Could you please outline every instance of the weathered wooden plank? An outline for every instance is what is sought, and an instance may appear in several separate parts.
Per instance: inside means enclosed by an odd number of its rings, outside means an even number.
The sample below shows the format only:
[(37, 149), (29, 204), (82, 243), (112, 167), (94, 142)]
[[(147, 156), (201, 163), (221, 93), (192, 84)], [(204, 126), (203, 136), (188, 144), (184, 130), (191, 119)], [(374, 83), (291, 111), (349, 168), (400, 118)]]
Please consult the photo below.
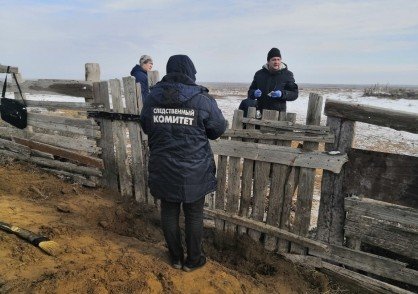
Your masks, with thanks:
[[(309, 230), (314, 190), (315, 176), (315, 169), (307, 168), (301, 168), (300, 171), (295, 216), (294, 224), (292, 228), (292, 231), (302, 236), (306, 236)], [(310, 93), (309, 98), (306, 122), (307, 125), (320, 125), (323, 101), (323, 97), (314, 93)], [(303, 151), (310, 151), (317, 150), (319, 146), (317, 142), (312, 142), (308, 141), (303, 143)], [(291, 252), (295, 253), (304, 254), (306, 250), (296, 244), (294, 247), (292, 243), (291, 248)]]
[(313, 249), (309, 250), (309, 254), (347, 266), (383, 277), (417, 286), (418, 286), (418, 272), (412, 269), (406, 268), (407, 264), (391, 259), (368, 253), (350, 249), (342, 246), (329, 245), (330, 251), (329, 253), (319, 252)]
[(413, 113), (402, 111), (397, 111), (390, 109), (378, 107), (331, 100), (327, 99), (324, 111), (327, 116), (339, 117), (347, 120), (363, 122), (380, 126), (388, 127), (396, 130), (409, 132), (417, 134), (418, 132), (418, 113)]
[(294, 124), (290, 122), (283, 121), (265, 120), (266, 121), (248, 118), (244, 118), (243, 121), (244, 123), (257, 125), (261, 126), (265, 126), (271, 128), (286, 130), (298, 131), (310, 133), (321, 134), (326, 134), (330, 132), (330, 128), (327, 126), (306, 125)]
[(32, 113), (28, 113), (28, 122), (39, 122), (51, 124), (61, 124), (74, 127), (82, 128), (86, 128), (94, 130), (98, 130), (100, 129), (96, 122), (92, 119), (88, 119), (72, 118), (64, 116), (60, 116), (44, 114)]
[[(335, 139), (333, 134), (313, 134), (297, 132), (281, 131), (283, 132), (273, 131), (265, 131), (248, 129), (248, 127), (243, 130), (227, 130), (223, 135), (233, 138), (251, 139), (272, 140), (279, 140), (300, 141), (321, 142), (329, 143), (333, 143)], [(256, 126), (254, 125), (248, 124), (248, 126)]]
[(72, 181), (84, 186), (93, 188), (97, 187), (97, 183), (94, 181), (90, 180), (85, 177), (81, 175), (73, 174), (75, 173), (66, 172), (61, 170), (57, 170), (48, 168), (43, 168), (41, 169), (54, 174), (55, 174), (62, 177), (70, 178)]
[[(266, 208), (266, 201), (271, 180), (270, 175), (271, 164), (269, 162), (261, 161), (256, 161), (254, 165), (254, 175), (253, 198), (253, 203), (251, 217), (255, 220), (259, 221), (263, 221)], [(276, 121), (279, 117), (279, 112), (270, 110), (264, 110), (262, 116), (262, 120)], [(257, 231), (249, 230), (248, 233), (251, 238), (257, 242), (260, 238), (260, 233)], [(274, 141), (267, 140), (260, 140), (259, 142), (262, 144), (270, 144)], [(259, 129), (265, 128), (264, 126)]]
[(77, 165), (72, 163), (67, 162), (63, 162), (56, 160), (52, 160), (44, 158), (30, 156), (29, 161), (38, 165), (48, 167), (55, 169), (71, 172), (84, 175), (91, 176), (101, 177), (102, 173), (97, 169), (88, 167), (80, 166)]
[[(77, 97), (92, 97), (92, 84), (91, 82), (75, 80), (44, 79), (38, 80), (26, 80), (19, 84), (21, 88), (23, 93), (38, 94), (62, 95), (66, 96)], [(14, 82), (10, 81), (7, 86), (8, 91), (18, 92), (18, 89)], [(0, 81), (0, 87), (3, 87), (3, 81)]]
[(344, 174), (344, 181), (343, 186), (345, 194), (354, 195), (365, 195), (369, 198), (411, 207), (418, 208), (418, 157), (394, 154), (366, 150), (352, 149), (348, 152), (349, 161), (346, 166), (348, 172)]
[(264, 162), (286, 164), (284, 165), (294, 166), (314, 168), (318, 168), (331, 171), (334, 173), (339, 173), (344, 163), (348, 160), (347, 155), (343, 153), (336, 155), (331, 155), (326, 152), (321, 152), (315, 151), (309, 152), (305, 152), (299, 149), (294, 148), (270, 145), (255, 143), (230, 141), (226, 140), (217, 140), (210, 142), (212, 150), (216, 154), (220, 155), (241, 157)]
[[(141, 130), (140, 125), (136, 122), (127, 122), (129, 132), (129, 136), (131, 144), (132, 164), (131, 173), (132, 173), (134, 193), (136, 201), (145, 204), (147, 195), (146, 171), (144, 163), (142, 142), (141, 137)], [(135, 77), (123, 77), (124, 93), (126, 107), (125, 112), (132, 114), (139, 114), (139, 111), (137, 103), (138, 98), (136, 89)]]
[[(238, 213), (239, 208), (239, 204), (241, 181), (241, 158), (232, 156), (229, 158), (228, 179), (227, 184), (226, 205), (226, 211), (230, 213)], [(242, 128), (243, 110), (235, 110), (232, 123), (232, 129), (238, 129)], [(237, 230), (236, 225), (225, 223), (225, 230), (230, 234), (235, 234)], [(240, 140), (239, 138), (234, 140)]]
[[(284, 191), (283, 207), (281, 216), (280, 221), (279, 228), (283, 229), (290, 232), (291, 226), (291, 215), (293, 195), (294, 195), (299, 181), (300, 167), (290, 167), (286, 176), (286, 181)], [(290, 243), (285, 240), (279, 240), (278, 245), (278, 251), (284, 253), (289, 252), (290, 248)]]
[(49, 101), (25, 100), (27, 107), (34, 107), (45, 108), (49, 110), (62, 109), (75, 110), (86, 111), (86, 109), (90, 109), (93, 107), (90, 103), (80, 102), (67, 102)]
[[(97, 63), (86, 63), (85, 66), (85, 81), (93, 83), (96, 82), (100, 82), (100, 65)], [(85, 100), (87, 102), (93, 102), (94, 100), (94, 92), (92, 88), (91, 94), (93, 95), (89, 96), (86, 95)]]
[[(277, 164), (273, 164), (271, 172), (271, 183), (269, 195), (268, 200), (269, 201), (266, 222), (268, 224), (280, 227), (280, 221), (283, 210), (285, 191), (286, 181), (288, 180), (287, 176), (290, 171), (290, 167), (285, 165)], [(269, 236), (266, 236), (265, 241), (265, 248), (272, 251), (276, 249), (278, 245), (278, 240)], [(296, 114), (281, 112), (280, 111), (279, 120), (283, 121), (285, 120), (289, 121), (293, 123), (296, 121)], [(284, 146), (291, 147), (292, 141), (277, 141), (276, 144), (280, 146)], [(286, 243), (288, 241), (282, 240)]]
[(394, 294), (394, 293), (401, 294), (413, 294), (413, 292), (394, 286), (376, 279), (371, 278), (366, 276), (333, 264), (322, 261), (320, 266), (322, 266), (321, 271), (331, 276), (335, 276), (342, 281), (346, 280), (350, 285), (355, 285), (362, 288), (359, 293), (371, 293)]
[[(102, 149), (102, 157), (104, 165), (102, 183), (103, 186), (108, 188), (114, 191), (118, 191), (118, 177), (117, 173), (115, 156), (114, 152), (114, 148), (113, 127), (111, 121), (107, 120), (101, 120), (100, 126), (101, 132), (101, 140), (99, 141), (99, 145)], [(110, 111), (110, 105), (108, 83), (106, 82), (93, 82), (94, 94), (94, 102), (96, 102), (104, 105), (104, 111)]]
[(404, 225), (414, 227), (418, 227), (418, 209), (394, 204), (367, 198), (349, 197), (344, 199), (345, 210), (350, 213), (360, 214), (371, 217)]
[[(248, 159), (244, 159), (243, 165), (242, 178), (241, 198), (240, 205), (239, 216), (248, 217), (249, 215), (249, 211), (252, 193), (253, 179), (254, 164), (254, 160)], [(250, 107), (248, 110), (247, 117), (251, 118), (255, 118), (256, 114), (256, 108)], [(255, 129), (255, 125), (247, 125), (245, 130), (250, 130)], [(239, 233), (242, 234), (246, 233), (246, 229), (246, 227), (239, 228)], [(243, 140), (247, 142), (251, 142), (254, 140), (247, 139)]]
[(0, 148), (0, 155), (4, 155), (3, 156), (12, 158), (24, 161), (28, 161), (30, 157), (30, 154), (22, 153), (21, 153), (10, 151), (3, 149)]
[(256, 231), (268, 234), (276, 237), (283, 238), (310, 248), (314, 248), (321, 251), (328, 251), (328, 246), (325, 244), (308, 238), (302, 237), (292, 233), (264, 223), (262, 222), (250, 219), (233, 214), (218, 210), (211, 210), (204, 208), (204, 214), (213, 218), (218, 219), (218, 218), (240, 226), (244, 226)]
[[(320, 205), (319, 207), (317, 239), (328, 243), (342, 245), (344, 238), (343, 233), (344, 219), (345, 219), (343, 186), (343, 174), (346, 169), (342, 169), (341, 173), (338, 175), (324, 170), (322, 179)], [(347, 153), (352, 146), (354, 135), (355, 124), (356, 123), (329, 116), (326, 123), (331, 127), (332, 133), (334, 133), (336, 137), (336, 141), (332, 144), (325, 144), (325, 150), (328, 151), (337, 150), (343, 154)]]
[(8, 72), (11, 73), (15, 73), (15, 74), (19, 73), (18, 67), (16, 67), (4, 65), (0, 65), (0, 73), (7, 73), (7, 68), (10, 67), (9, 68)]
[(75, 134), (77, 135), (81, 135), (85, 136), (89, 138), (99, 138), (101, 137), (101, 133), (100, 131), (95, 129), (95, 127), (86, 127), (88, 128), (82, 127), (76, 127), (58, 123), (50, 123), (33, 120), (29, 118), (28, 119), (28, 125), (31, 126), (51, 131), (56, 131)]
[[(238, 215), (240, 216), (249, 217), (250, 208), (253, 186), (254, 160), (245, 158), (242, 165), (241, 188), (241, 194), (239, 210)], [(247, 117), (255, 118), (256, 114), (256, 110), (255, 107), (250, 107), (247, 113)], [(238, 227), (238, 232), (240, 235), (247, 234), (247, 227)], [(245, 125), (246, 130), (255, 130), (255, 125)], [(252, 142), (255, 140), (249, 139), (243, 139), (244, 142)]]
[(149, 71), (147, 74), (148, 79), (148, 83), (149, 87), (151, 87), (155, 85), (159, 80), (159, 72), (155, 70), (153, 71)]
[(399, 254), (400, 255), (409, 257), (418, 260), (417, 232), (412, 233), (398, 230), (396, 233), (393, 226), (386, 225), (374, 219), (360, 217), (360, 219), (355, 219), (347, 218), (344, 229), (345, 229), (345, 237), (352, 237), (360, 240), (361, 242), (376, 246)]
[(14, 152), (23, 154), (26, 156), (30, 156), (31, 152), (30, 148), (28, 148), (28, 147), (12, 141), (3, 139), (0, 139), (0, 148), (8, 150)]
[(79, 163), (98, 168), (103, 168), (103, 164), (102, 160), (91, 156), (83, 155), (78, 152), (74, 152), (61, 148), (42, 143), (37, 142), (17, 137), (13, 137), (13, 140), (17, 143), (28, 147), (35, 150), (52, 154), (70, 160), (75, 161)]
[[(118, 168), (120, 192), (123, 197), (132, 197), (132, 184), (129, 164), (126, 147), (127, 143), (126, 124), (122, 121), (112, 121), (115, 141), (116, 163)], [(121, 83), (119, 79), (112, 79), (108, 82), (110, 83), (110, 87), (112, 99), (113, 110), (119, 113), (123, 113), (124, 109), (123, 104), (121, 93)]]
[[(56, 135), (52, 135), (37, 133), (32, 133), (27, 136), (27, 139), (34, 141), (51, 145), (58, 147), (86, 152), (90, 154), (99, 154), (101, 150), (97, 145), (96, 147), (96, 142), (92, 140), (89, 140), (85, 138), (75, 138)], [(11, 134), (11, 136), (16, 136), (16, 134)], [(1, 129), (0, 132), (1, 134)]]

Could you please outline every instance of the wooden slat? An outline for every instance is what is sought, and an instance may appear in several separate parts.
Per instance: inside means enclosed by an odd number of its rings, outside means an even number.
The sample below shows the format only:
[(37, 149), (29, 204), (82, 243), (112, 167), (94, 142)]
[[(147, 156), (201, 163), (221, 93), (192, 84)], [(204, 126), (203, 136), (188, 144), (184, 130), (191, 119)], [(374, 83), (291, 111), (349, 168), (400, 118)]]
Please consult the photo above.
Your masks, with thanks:
[[(116, 163), (118, 168), (120, 192), (122, 196), (127, 197), (131, 197), (132, 195), (131, 176), (126, 147), (127, 145), (126, 123), (122, 121), (113, 121), (112, 124), (113, 124), (114, 138), (116, 138), (115, 144), (116, 158)], [(123, 113), (123, 103), (121, 93), (121, 83), (119, 79), (113, 79), (109, 80), (113, 107), (114, 112)]]
[[(315, 176), (316, 169), (302, 167), (300, 170), (299, 181), (294, 224), (292, 228), (292, 231), (302, 236), (306, 236), (309, 230), (314, 190)], [(308, 109), (306, 121), (306, 125), (320, 125), (323, 101), (323, 97), (312, 92), (309, 96)], [(313, 151), (318, 149), (318, 142), (312, 142), (308, 141), (303, 143), (303, 151)], [(302, 254), (305, 253), (305, 249), (296, 244), (294, 247), (292, 243), (291, 248), (291, 252)]]
[[(141, 203), (145, 203), (147, 195), (146, 171), (145, 166), (143, 160), (143, 147), (141, 137), (141, 130), (140, 125), (136, 122), (127, 122), (127, 126), (129, 131), (129, 136), (131, 144), (132, 163), (132, 167), (131, 171), (132, 173), (134, 193), (136, 201)], [(139, 115), (139, 110), (137, 104), (138, 97), (136, 90), (135, 77), (124, 77), (123, 80), (125, 101), (126, 103), (126, 113), (135, 114)]]
[(392, 222), (414, 227), (418, 227), (418, 210), (415, 208), (408, 207), (375, 200), (367, 198), (350, 197), (345, 199), (345, 209), (347, 212), (351, 212), (368, 216)]
[[(229, 159), (228, 176), (227, 189), (228, 193), (226, 194), (227, 198), (226, 205), (226, 211), (230, 213), (238, 213), (239, 205), (240, 192), (241, 182), (241, 157), (232, 157), (232, 155)], [(242, 128), (243, 110), (235, 110), (232, 123), (232, 129), (238, 129)], [(235, 234), (237, 229), (236, 225), (225, 223), (225, 231), (231, 234)], [(239, 138), (234, 140), (240, 140)]]
[(48, 101), (26, 100), (26, 105), (29, 107), (34, 107), (45, 108), (51, 110), (61, 109), (76, 110), (85, 111), (88, 109), (94, 108), (93, 107), (90, 103), (80, 102), (68, 102)]
[(364, 150), (356, 149), (351, 149), (348, 154), (350, 159), (346, 166), (348, 172), (344, 174), (344, 181), (343, 185), (345, 194), (354, 195), (365, 195), (369, 198), (411, 207), (418, 208), (418, 157)]
[(84, 186), (93, 188), (97, 187), (97, 183), (94, 181), (90, 180), (83, 176), (72, 173), (59, 170), (52, 169), (48, 168), (43, 168), (41, 169), (51, 173), (68, 178), (69, 178), (74, 182), (75, 182)]
[(28, 122), (40, 122), (50, 124), (62, 124), (68, 126), (82, 128), (87, 128), (93, 130), (97, 130), (101, 129), (99, 127), (94, 120), (90, 119), (71, 118), (69, 117), (44, 114), (32, 113), (28, 113)]
[(319, 252), (312, 249), (309, 250), (309, 254), (347, 266), (383, 277), (417, 286), (418, 286), (418, 272), (414, 270), (407, 268), (407, 264), (398, 261), (372, 254), (355, 250), (340, 246), (329, 245), (330, 251), (329, 253)]
[[(113, 127), (111, 121), (103, 119), (100, 124), (101, 134), (101, 139), (99, 144), (102, 149), (102, 157), (104, 165), (102, 183), (103, 186), (117, 192), (118, 190), (118, 177), (117, 173), (115, 156), (114, 152), (114, 148)], [(93, 82), (94, 94), (94, 101), (104, 105), (104, 111), (110, 111), (109, 91), (107, 82)]]
[[(252, 192), (253, 180), (254, 160), (248, 159), (245, 158), (243, 164), (242, 179), (241, 198), (240, 205), (239, 216), (248, 217), (249, 215), (249, 211), (251, 199)], [(256, 108), (250, 107), (248, 110), (247, 116), (250, 118), (255, 118), (256, 114)], [(250, 131), (255, 129), (255, 125), (247, 125), (245, 130)], [(240, 230), (240, 233), (246, 233), (246, 229), (242, 229), (244, 230)], [(250, 142), (253, 140), (248, 139), (244, 139), (245, 142)]]
[(305, 132), (309, 133), (322, 134), (326, 134), (330, 132), (330, 128), (327, 126), (307, 125), (293, 124), (290, 122), (283, 121), (265, 120), (266, 121), (261, 120), (261, 121), (256, 119), (244, 118), (243, 121), (244, 123), (257, 125), (261, 126), (265, 126), (271, 128), (282, 130), (288, 130)]
[(396, 130), (409, 132), (417, 134), (418, 132), (418, 113), (407, 112), (378, 107), (331, 100), (328, 99), (325, 104), (324, 113), (328, 116), (343, 118), (347, 120), (363, 122), (370, 124), (392, 128)]
[(317, 257), (311, 256), (306, 256), (291, 254), (283, 254), (284, 258), (300, 265), (306, 267), (318, 269), (323, 272), (331, 276), (337, 277), (340, 282), (344, 283), (357, 293), (386, 293), (412, 294), (412, 292), (406, 290), (372, 278), (339, 266), (324, 261)]
[(356, 285), (362, 288), (359, 293), (366, 293), (399, 294), (413, 294), (413, 292), (397, 287), (370, 277), (365, 276), (359, 273), (326, 262), (322, 262), (321, 265), (322, 266), (321, 271), (329, 275), (335, 276), (342, 281), (346, 280), (350, 285)]
[[(228, 136), (232, 138), (252, 139), (271, 140), (280, 140), (299, 141), (322, 142), (329, 143), (333, 143), (335, 138), (333, 134), (313, 134), (297, 132), (293, 132), (285, 131), (279, 132), (269, 131), (265, 132), (258, 130), (252, 130), (247, 128), (243, 130), (227, 130), (224, 134), (224, 136)], [(246, 126), (256, 126), (253, 124), (249, 124)]]
[(0, 147), (1, 149), (5, 149), (10, 151), (23, 154), (26, 156), (30, 156), (31, 152), (30, 148), (27, 147), (12, 141), (3, 139), (0, 139)]
[[(254, 165), (254, 176), (253, 197), (253, 201), (252, 212), (251, 217), (255, 220), (259, 221), (263, 221), (265, 212), (267, 195), (270, 184), (270, 171), (271, 165), (269, 162), (261, 161), (256, 161)], [(262, 115), (262, 120), (277, 121), (279, 116), (279, 112), (270, 110), (264, 110)], [(260, 234), (258, 231), (250, 230), (249, 229), (248, 233), (251, 238), (257, 242), (260, 238)], [(260, 140), (259, 142), (262, 144), (270, 144), (274, 141), (267, 140)], [(266, 128), (267, 127), (262, 127), (259, 129)]]
[[(62, 95), (66, 96), (79, 97), (92, 97), (92, 83), (90, 82), (75, 80), (69, 80), (47, 79), (40, 79), (38, 80), (25, 80), (23, 83), (19, 83), (23, 93), (38, 94)], [(12, 81), (8, 81), (7, 90), (14, 92), (19, 92), (17, 87)], [(4, 87), (3, 86), (4, 81), (0, 81), (0, 87)]]
[(103, 164), (101, 159), (96, 158), (89, 156), (83, 155), (77, 152), (73, 152), (62, 148), (55, 147), (50, 145), (16, 137), (13, 137), (13, 140), (17, 143), (28, 147), (35, 150), (48, 153), (77, 162), (83, 164), (94, 167), (99, 168), (103, 168)]
[[(83, 138), (79, 138), (75, 139), (71, 137), (68, 137), (56, 135), (52, 135), (37, 133), (32, 133), (27, 136), (27, 139), (34, 141), (51, 145), (58, 147), (85, 152), (89, 154), (96, 154), (100, 153), (101, 149), (97, 146), (95, 141)], [(13, 136), (17, 136), (14, 133)], [(0, 132), (1, 134), (1, 129)]]
[(323, 243), (303, 237), (297, 235), (292, 233), (264, 223), (259, 221), (253, 220), (236, 215), (221, 211), (217, 210), (211, 210), (204, 208), (204, 214), (208, 216), (212, 217), (216, 219), (222, 219), (229, 222), (240, 226), (244, 226), (256, 231), (278, 237), (283, 238), (310, 248), (313, 248), (320, 251), (327, 251), (329, 250), (327, 245)]
[(75, 134), (76, 135), (81, 135), (85, 136), (89, 138), (100, 138), (101, 136), (101, 132), (95, 129), (95, 127), (76, 127), (58, 123), (50, 123), (33, 120), (28, 118), (28, 126), (30, 126), (43, 129), (50, 131), (56, 131)]
[[(318, 227), (317, 239), (328, 243), (342, 245), (344, 240), (343, 229), (345, 216), (344, 205), (343, 180), (345, 169), (344, 171), (344, 167), (339, 175), (324, 170), (323, 173), (321, 188), (321, 193), (317, 229)], [(352, 146), (354, 135), (355, 122), (333, 117), (328, 117), (327, 123), (336, 137), (336, 141), (332, 144), (325, 144), (325, 150), (328, 151), (337, 150), (342, 153), (347, 153)]]
[[(275, 226), (280, 227), (280, 221), (283, 210), (284, 199), (285, 193), (285, 189), (286, 181), (290, 179), (287, 178), (291, 168), (285, 165), (277, 164), (273, 164), (271, 172), (271, 183), (269, 195), (268, 200), (268, 210), (267, 214), (266, 223)], [(277, 238), (266, 236), (265, 243), (265, 248), (272, 251), (276, 250), (278, 242)], [(284, 121), (284, 120), (289, 121), (293, 123), (296, 121), (296, 114), (287, 114), (284, 112), (280, 112), (279, 120)], [(277, 141), (276, 145), (291, 147), (292, 141)]]
[(220, 155), (241, 157), (264, 162), (277, 163), (294, 166), (325, 169), (333, 172), (334, 173), (339, 173), (343, 165), (348, 159), (344, 153), (337, 155), (330, 155), (325, 152), (311, 151), (313, 152), (304, 152), (298, 149), (287, 147), (278, 146), (255, 143), (241, 142), (222, 140), (210, 141), (212, 149), (214, 153)]

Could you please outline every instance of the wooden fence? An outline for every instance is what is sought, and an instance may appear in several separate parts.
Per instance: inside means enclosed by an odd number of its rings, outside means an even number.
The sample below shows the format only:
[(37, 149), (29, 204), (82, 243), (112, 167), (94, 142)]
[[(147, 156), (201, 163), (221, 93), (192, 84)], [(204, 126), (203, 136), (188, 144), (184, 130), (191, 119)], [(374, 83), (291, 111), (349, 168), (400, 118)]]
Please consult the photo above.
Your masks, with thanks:
[[(216, 193), (209, 196), (205, 214), (213, 218), (217, 229), (225, 240), (233, 241), (236, 236), (247, 234), (256, 242), (261, 242), (266, 249), (277, 252), (289, 259), (338, 275), (373, 291), (385, 293), (408, 293), (396, 283), (405, 283), (411, 287), (418, 287), (416, 259), (417, 217), (417, 158), (352, 149), (356, 120), (418, 133), (417, 115), (343, 103), (329, 100), (325, 105), (325, 113), (328, 117), (327, 126), (320, 126), (323, 98), (319, 95), (310, 93), (306, 124), (296, 124), (296, 114), (273, 111), (264, 111), (262, 119), (255, 119), (255, 108), (250, 108), (246, 119), (241, 111), (235, 111), (231, 126), (221, 139), (210, 142), (218, 161), (217, 168), (218, 187)], [(0, 153), (37, 164), (50, 171), (63, 175), (90, 186), (101, 185), (119, 193), (124, 197), (133, 197), (140, 203), (155, 204), (147, 186), (147, 139), (137, 122), (105, 119), (88, 119), (85, 112), (93, 110), (139, 115), (142, 106), (140, 88), (132, 77), (101, 82), (98, 64), (86, 64), (86, 81), (50, 80), (21, 81), (24, 93), (84, 97), (84, 102), (70, 102), (27, 101), (29, 112), (29, 126), (24, 132), (4, 125), (0, 126)], [(309, 232), (316, 179), (322, 174), (317, 234)], [(380, 246), (406, 258), (400, 260), (363, 251), (364, 244)], [(351, 269), (363, 271), (380, 278), (376, 279), (361, 274)], [(364, 195), (371, 199), (346, 197), (353, 194)], [(388, 239), (376, 237), (375, 230), (387, 235)], [(158, 73), (153, 73), (150, 80), (158, 82)], [(383, 176), (387, 187), (381, 189)], [(16, 92), (17, 88), (11, 83), (11, 91)], [(364, 169), (364, 162), (370, 162), (370, 166)], [(49, 112), (35, 113), (40, 108)], [(0, 72), (5, 72), (5, 67), (0, 65)], [(376, 161), (385, 162), (379, 165)]]

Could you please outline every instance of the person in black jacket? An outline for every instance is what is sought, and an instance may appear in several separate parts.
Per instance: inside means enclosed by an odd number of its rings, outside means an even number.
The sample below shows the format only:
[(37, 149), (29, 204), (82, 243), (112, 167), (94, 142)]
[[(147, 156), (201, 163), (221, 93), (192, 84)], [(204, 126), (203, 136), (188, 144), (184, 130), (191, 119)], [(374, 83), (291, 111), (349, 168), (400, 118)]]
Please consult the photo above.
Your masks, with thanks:
[(148, 71), (151, 71), (153, 66), (153, 61), (150, 55), (142, 55), (139, 61), (139, 66), (138, 64), (133, 67), (130, 74), (135, 77), (136, 83), (140, 83), (141, 87), (141, 91), (142, 97), (143, 100), (149, 93), (148, 75)]
[[(144, 104), (140, 117), (140, 122), (144, 131), (148, 136), (150, 152), (149, 165), (149, 186), (152, 195), (161, 200), (161, 212), (162, 228), (168, 247), (173, 267), (187, 271), (193, 270), (202, 266), (206, 263), (206, 259), (202, 252), (201, 246), (203, 230), (203, 210), (205, 195), (216, 190), (216, 167), (208, 139), (214, 140), (220, 137), (226, 129), (227, 123), (215, 100), (208, 93), (206, 88), (195, 84), (195, 77), (196, 71), (193, 63), (187, 55), (175, 55), (170, 57), (167, 63), (167, 75), (153, 87)], [(179, 218), (181, 203), (185, 217), (185, 228), (187, 252), (187, 258), (183, 264), (184, 255), (179, 224)]]
[(272, 48), (268, 53), (267, 58), (267, 63), (260, 70), (255, 73), (254, 78), (249, 88), (248, 95), (251, 99), (257, 99), (257, 109), (261, 110), (261, 112), (265, 109), (281, 111), (286, 111), (286, 101), (293, 101), (297, 99), (298, 95), (298, 87), (296, 83), (292, 72), (288, 70), (287, 65), (282, 62), (280, 50), (276, 48)]

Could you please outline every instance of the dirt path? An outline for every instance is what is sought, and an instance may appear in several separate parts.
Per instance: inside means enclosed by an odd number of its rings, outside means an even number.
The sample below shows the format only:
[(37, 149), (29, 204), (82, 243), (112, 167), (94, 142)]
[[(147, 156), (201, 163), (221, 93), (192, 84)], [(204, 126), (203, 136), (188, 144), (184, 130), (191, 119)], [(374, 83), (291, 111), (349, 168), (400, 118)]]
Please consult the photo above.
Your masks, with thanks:
[(328, 277), (314, 271), (303, 270), (275, 256), (263, 254), (256, 246), (248, 246), (248, 242), (238, 250), (221, 249), (213, 247), (211, 229), (206, 229), (206, 234), (204, 247), (209, 259), (207, 266), (192, 273), (187, 273), (171, 268), (168, 263), (167, 252), (159, 226), (159, 218), (154, 209), (142, 209), (134, 203), (127, 203), (114, 198), (105, 190), (84, 188), (71, 184), (31, 166), (8, 161), (3, 159), (0, 163), (0, 220), (44, 235), (59, 243), (62, 251), (57, 257), (48, 256), (39, 249), (11, 234), (0, 231), (0, 293), (216, 293), (317, 293), (329, 291)]

